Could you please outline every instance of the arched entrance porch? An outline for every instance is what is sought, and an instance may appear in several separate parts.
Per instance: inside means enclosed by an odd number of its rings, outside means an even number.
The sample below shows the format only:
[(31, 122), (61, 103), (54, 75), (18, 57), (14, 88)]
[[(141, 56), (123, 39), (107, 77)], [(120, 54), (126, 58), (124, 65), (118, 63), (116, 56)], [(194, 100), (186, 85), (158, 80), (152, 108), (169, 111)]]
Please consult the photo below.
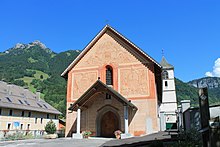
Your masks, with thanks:
[(98, 113), (96, 121), (96, 124), (97, 136), (104, 137), (114, 138), (115, 137), (114, 132), (114, 131), (118, 130), (122, 130), (120, 128), (121, 124), (120, 123), (119, 115), (115, 109), (116, 108), (110, 107), (112, 106), (108, 106), (106, 107), (102, 110), (99, 112)]
[[(106, 85), (99, 80), (97, 80), (89, 89), (68, 108), (68, 110), (73, 111), (77, 111), (77, 114), (76, 133), (73, 133), (73, 137), (76, 138), (81, 135), (80, 132), (85, 130), (89, 130), (94, 131), (94, 135), (99, 136), (113, 137), (114, 135), (114, 131), (117, 130), (121, 130), (125, 134), (129, 134), (128, 130), (129, 126), (129, 118), (128, 113), (130, 110), (132, 119), (137, 109), (137, 107), (121, 95), (116, 91)], [(94, 115), (88, 115), (85, 112), (82, 119), (84, 124), (83, 123), (84, 128), (81, 128), (81, 111), (86, 111), (90, 112), (90, 107), (93, 114)], [(95, 98), (94, 100), (96, 94), (100, 94), (101, 103), (96, 103)], [(113, 122), (116, 123), (111, 126), (105, 126), (105, 124), (113, 124), (108, 122)], [(114, 106), (114, 103), (119, 103), (119, 105), (116, 105), (117, 107)], [(94, 114), (96, 114), (96, 119), (94, 123), (94, 116), (95, 118)], [(111, 116), (108, 121), (107, 120), (108, 116)], [(111, 95), (110, 96), (107, 97), (105, 94)], [(106, 130), (110, 131), (108, 132), (102, 132)], [(93, 104), (98, 104), (94, 106), (93, 108)], [(110, 128), (112, 129), (107, 129)]]

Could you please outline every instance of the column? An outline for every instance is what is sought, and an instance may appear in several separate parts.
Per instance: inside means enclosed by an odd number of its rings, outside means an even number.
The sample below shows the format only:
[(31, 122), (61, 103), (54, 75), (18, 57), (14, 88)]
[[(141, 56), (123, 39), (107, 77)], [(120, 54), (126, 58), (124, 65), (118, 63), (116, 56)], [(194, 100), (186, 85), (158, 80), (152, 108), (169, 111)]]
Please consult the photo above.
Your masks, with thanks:
[(165, 131), (166, 129), (166, 123), (165, 116), (165, 112), (160, 112), (160, 131)]
[(81, 109), (79, 107), (77, 110), (77, 134), (80, 134), (80, 121), (81, 113)]
[(77, 112), (77, 121), (76, 119), (77, 123), (76, 125), (77, 129), (76, 127), (76, 133), (74, 133), (72, 134), (72, 138), (78, 139), (82, 139), (83, 138), (81, 133), (80, 135), (80, 121), (81, 115), (81, 111), (80, 107), (78, 107)]
[(124, 121), (125, 125), (124, 123), (125, 127), (125, 134), (128, 134), (128, 106), (126, 105), (124, 105)]

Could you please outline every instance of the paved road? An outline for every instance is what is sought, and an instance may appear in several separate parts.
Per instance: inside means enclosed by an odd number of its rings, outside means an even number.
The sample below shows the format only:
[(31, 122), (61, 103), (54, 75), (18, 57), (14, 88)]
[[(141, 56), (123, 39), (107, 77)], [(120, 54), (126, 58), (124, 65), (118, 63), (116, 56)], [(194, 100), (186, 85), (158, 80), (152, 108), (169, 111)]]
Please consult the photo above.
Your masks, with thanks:
[(11, 147), (97, 147), (112, 139), (105, 138), (95, 139), (81, 139), (63, 138), (59, 138), (57, 139), (40, 139), (28, 140), (10, 141), (0, 142), (0, 146)]
[(174, 139), (169, 133), (161, 131), (162, 132), (159, 132), (148, 135), (138, 137), (134, 137), (123, 139), (118, 139), (120, 140), (115, 139), (108, 141), (101, 145), (101, 147), (108, 147), (119, 146), (128, 147), (128, 146), (130, 147), (145, 146), (150, 144), (154, 142), (161, 142), (159, 141), (166, 142), (173, 141)]
[(142, 146), (150, 143), (153, 141), (171, 141), (173, 140), (171, 135), (166, 132), (160, 132), (156, 133), (140, 137), (133, 137), (125, 139), (120, 139), (120, 140), (108, 138), (100, 138), (92, 137), (88, 139), (76, 139), (68, 138), (48, 139), (40, 139), (26, 140), (14, 141), (10, 141), (0, 142), (0, 146), (11, 147), (99, 147), (99, 146), (103, 147), (122, 146)]

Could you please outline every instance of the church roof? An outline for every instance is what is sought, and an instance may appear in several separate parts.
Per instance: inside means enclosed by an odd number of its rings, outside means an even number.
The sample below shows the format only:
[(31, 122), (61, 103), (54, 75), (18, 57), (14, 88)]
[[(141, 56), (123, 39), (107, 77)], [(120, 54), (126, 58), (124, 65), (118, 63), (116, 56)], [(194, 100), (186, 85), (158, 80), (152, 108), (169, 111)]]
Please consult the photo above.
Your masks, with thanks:
[(84, 94), (71, 105), (68, 109), (69, 110), (76, 111), (78, 106), (83, 107), (89, 100), (93, 95), (99, 92), (107, 92), (115, 98), (122, 103), (127, 105), (131, 107), (132, 108), (137, 110), (137, 107), (129, 101), (116, 91), (112, 88), (108, 86), (99, 80), (97, 80)]
[(93, 39), (83, 50), (75, 59), (64, 71), (61, 75), (62, 77), (66, 77), (68, 75), (66, 75), (78, 62), (88, 51), (96, 42), (105, 32), (109, 30), (110, 31), (114, 32), (116, 34), (123, 40), (129, 44), (135, 49), (138, 54), (153, 62), (157, 67), (161, 68), (161, 65), (155, 61), (155, 60), (142, 50), (129, 40), (117, 31), (110, 26), (108, 25), (106, 25)]
[(166, 69), (170, 69), (175, 68), (170, 64), (168, 63), (164, 56), (163, 56), (160, 64), (162, 67), (162, 68)]

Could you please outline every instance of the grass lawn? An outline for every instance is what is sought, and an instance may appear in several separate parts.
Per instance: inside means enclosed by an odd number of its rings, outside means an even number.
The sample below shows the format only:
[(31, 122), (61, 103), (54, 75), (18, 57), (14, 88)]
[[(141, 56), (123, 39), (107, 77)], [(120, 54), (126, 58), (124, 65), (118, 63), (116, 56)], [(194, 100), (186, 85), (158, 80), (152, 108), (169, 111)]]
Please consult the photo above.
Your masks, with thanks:
[[(34, 77), (30, 77), (24, 76), (24, 77), (19, 79), (19, 80), (23, 80), (28, 86), (28, 89), (33, 92), (35, 93), (36, 92), (36, 88), (35, 90), (34, 85), (31, 84), (32, 80), (34, 79), (38, 79), (42, 81), (50, 77), (49, 76), (49, 75), (43, 72), (38, 70), (34, 70), (28, 69), (28, 71), (35, 71), (36, 73), (35, 72)], [(45, 95), (41, 94), (41, 98), (42, 97)]]

